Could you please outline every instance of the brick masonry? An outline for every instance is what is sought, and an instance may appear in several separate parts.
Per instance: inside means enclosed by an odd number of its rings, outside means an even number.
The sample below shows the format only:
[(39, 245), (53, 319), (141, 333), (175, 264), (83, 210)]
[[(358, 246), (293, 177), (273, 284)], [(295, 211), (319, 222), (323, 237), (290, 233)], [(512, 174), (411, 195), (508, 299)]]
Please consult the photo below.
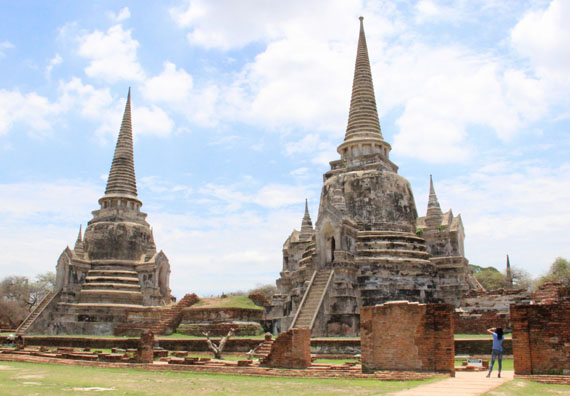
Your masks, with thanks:
[(261, 363), (264, 366), (278, 368), (303, 369), (309, 367), (311, 363), (310, 336), (311, 331), (307, 328), (294, 328), (280, 334), (275, 340), (270, 353)]
[(570, 374), (570, 303), (566, 303), (542, 305), (511, 305), (510, 309), (513, 328), (513, 349), (515, 374)]
[[(54, 346), (84, 348), (121, 348), (125, 349), (132, 348), (137, 348), (138, 338), (100, 338), (78, 337), (39, 337), (34, 337), (25, 337), (26, 345), (37, 346)], [(311, 353), (317, 355), (355, 355), (361, 353), (360, 339), (312, 338), (311, 343)], [(178, 351), (192, 351), (197, 352), (209, 350), (205, 339), (190, 339), (158, 338), (157, 342), (159, 346), (169, 350)], [(492, 342), (490, 336), (489, 339), (477, 339), (455, 340), (455, 351), (457, 355), (490, 355)], [(253, 339), (238, 338), (228, 340), (224, 352), (247, 352), (259, 345), (261, 340), (257, 338)], [(512, 344), (510, 339), (506, 339), (503, 344), (506, 355), (512, 355)], [(6, 343), (6, 336), (0, 336), (0, 344)]]
[(362, 366), (363, 372), (372, 372), (378, 370), (404, 370), (446, 372), (454, 376), (454, 341), (453, 306), (449, 304), (423, 304), (401, 301), (360, 308), (361, 332)]

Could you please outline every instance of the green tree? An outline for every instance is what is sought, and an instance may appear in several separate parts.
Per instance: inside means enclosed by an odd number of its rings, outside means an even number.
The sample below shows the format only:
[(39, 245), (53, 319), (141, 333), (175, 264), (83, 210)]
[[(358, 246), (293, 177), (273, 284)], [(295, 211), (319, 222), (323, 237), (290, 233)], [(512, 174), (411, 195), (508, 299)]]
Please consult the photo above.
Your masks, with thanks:
[(538, 280), (538, 286), (542, 285), (545, 282), (549, 281), (560, 282), (566, 286), (570, 286), (570, 261), (562, 257), (558, 257), (552, 264), (547, 274)]
[(508, 286), (506, 276), (493, 267), (485, 267), (487, 268), (480, 267), (480, 270), (473, 275), (486, 290), (493, 290), (505, 288)]

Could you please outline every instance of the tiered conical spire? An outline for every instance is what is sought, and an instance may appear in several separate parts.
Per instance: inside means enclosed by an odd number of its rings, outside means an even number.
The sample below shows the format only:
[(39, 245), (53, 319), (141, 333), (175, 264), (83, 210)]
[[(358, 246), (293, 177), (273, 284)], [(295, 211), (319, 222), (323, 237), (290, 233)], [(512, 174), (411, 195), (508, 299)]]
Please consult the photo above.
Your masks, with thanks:
[(370, 65), (366, 41), (363, 25), (363, 17), (360, 17), (360, 29), (352, 92), (347, 130), (346, 129), (345, 141), (355, 137), (365, 137), (374, 136), (382, 138), (381, 130), (378, 116)]
[(124, 195), (137, 197), (136, 179), (134, 166), (133, 141), (131, 115), (131, 91), (129, 87), (128, 97), (116, 146), (114, 156), (105, 191), (105, 195)]
[(311, 238), (314, 231), (308, 208), (308, 202), (306, 198), (305, 203), (305, 211), (302, 223), (300, 235), (300, 240), (306, 240)]
[(440, 226), (443, 214), (438, 201), (435, 191), (433, 183), (432, 175), (430, 175), (430, 189), (427, 209), (426, 220), (426, 224), (434, 226)]
[(83, 253), (84, 249), (82, 234), (82, 227), (80, 224), (80, 226), (76, 242), (75, 243), (74, 249), (76, 252), (77, 253)]
[(349, 168), (359, 167), (363, 165), (378, 164), (384, 169), (397, 172), (398, 167), (389, 160), (390, 144), (384, 140), (381, 132), (376, 103), (369, 58), (363, 24), (363, 17), (360, 17), (360, 28), (350, 107), (347, 127), (344, 141), (338, 146), (337, 151), (345, 162), (345, 166)]

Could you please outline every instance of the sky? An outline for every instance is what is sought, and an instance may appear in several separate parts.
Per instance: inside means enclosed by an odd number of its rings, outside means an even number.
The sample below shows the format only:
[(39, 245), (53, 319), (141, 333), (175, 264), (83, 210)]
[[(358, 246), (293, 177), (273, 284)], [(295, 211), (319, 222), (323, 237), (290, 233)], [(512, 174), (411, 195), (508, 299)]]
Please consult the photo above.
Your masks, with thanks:
[(55, 270), (57, 258), (67, 245), (73, 247), (80, 225), (84, 228), (104, 191), (127, 94), (131, 86), (135, 160), (139, 196), (158, 245), (171, 261), (171, 289), (177, 298), (193, 291), (204, 296), (273, 284), (282, 268), (282, 245), (293, 229), (300, 229), (306, 197), (312, 219), (316, 222), (323, 174), (339, 156), (335, 148), (342, 142), (346, 128), (359, 27), (358, 16), (363, 16), (383, 137), (392, 145), (391, 159), (411, 184), (419, 216), (425, 215), (431, 173), (442, 210), (461, 214), (466, 232), (465, 253), (471, 264), (504, 269), (508, 253), (512, 265), (539, 277), (559, 255), (570, 259), (570, 35), (570, 0), (390, 1), (322, 0), (263, 1), (259, 0), (84, 1), (64, 0), (55, 2), (0, 0), (0, 253), (0, 277), (23, 274), (29, 277)]

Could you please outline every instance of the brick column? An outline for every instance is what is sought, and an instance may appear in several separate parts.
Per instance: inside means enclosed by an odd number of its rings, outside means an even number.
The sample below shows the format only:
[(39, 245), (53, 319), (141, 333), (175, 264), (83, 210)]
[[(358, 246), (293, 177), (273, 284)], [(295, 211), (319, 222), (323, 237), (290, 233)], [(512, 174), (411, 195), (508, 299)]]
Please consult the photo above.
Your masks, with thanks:
[(270, 367), (281, 368), (303, 369), (311, 365), (310, 336), (311, 330), (307, 328), (295, 328), (279, 334), (272, 346), (271, 351), (267, 357), (263, 360), (262, 365)]
[(454, 367), (453, 306), (449, 304), (423, 304), (400, 301), (373, 306), (362, 307), (360, 315), (361, 329), (361, 345), (362, 367), (363, 372), (369, 373), (378, 370), (402, 370), (447, 372), (454, 376)]
[(530, 328), (528, 318), (528, 310), (529, 306), (512, 304), (510, 306), (510, 317), (512, 325), (512, 342), (513, 346), (514, 368), (516, 374), (532, 374), (532, 360), (530, 344)]

